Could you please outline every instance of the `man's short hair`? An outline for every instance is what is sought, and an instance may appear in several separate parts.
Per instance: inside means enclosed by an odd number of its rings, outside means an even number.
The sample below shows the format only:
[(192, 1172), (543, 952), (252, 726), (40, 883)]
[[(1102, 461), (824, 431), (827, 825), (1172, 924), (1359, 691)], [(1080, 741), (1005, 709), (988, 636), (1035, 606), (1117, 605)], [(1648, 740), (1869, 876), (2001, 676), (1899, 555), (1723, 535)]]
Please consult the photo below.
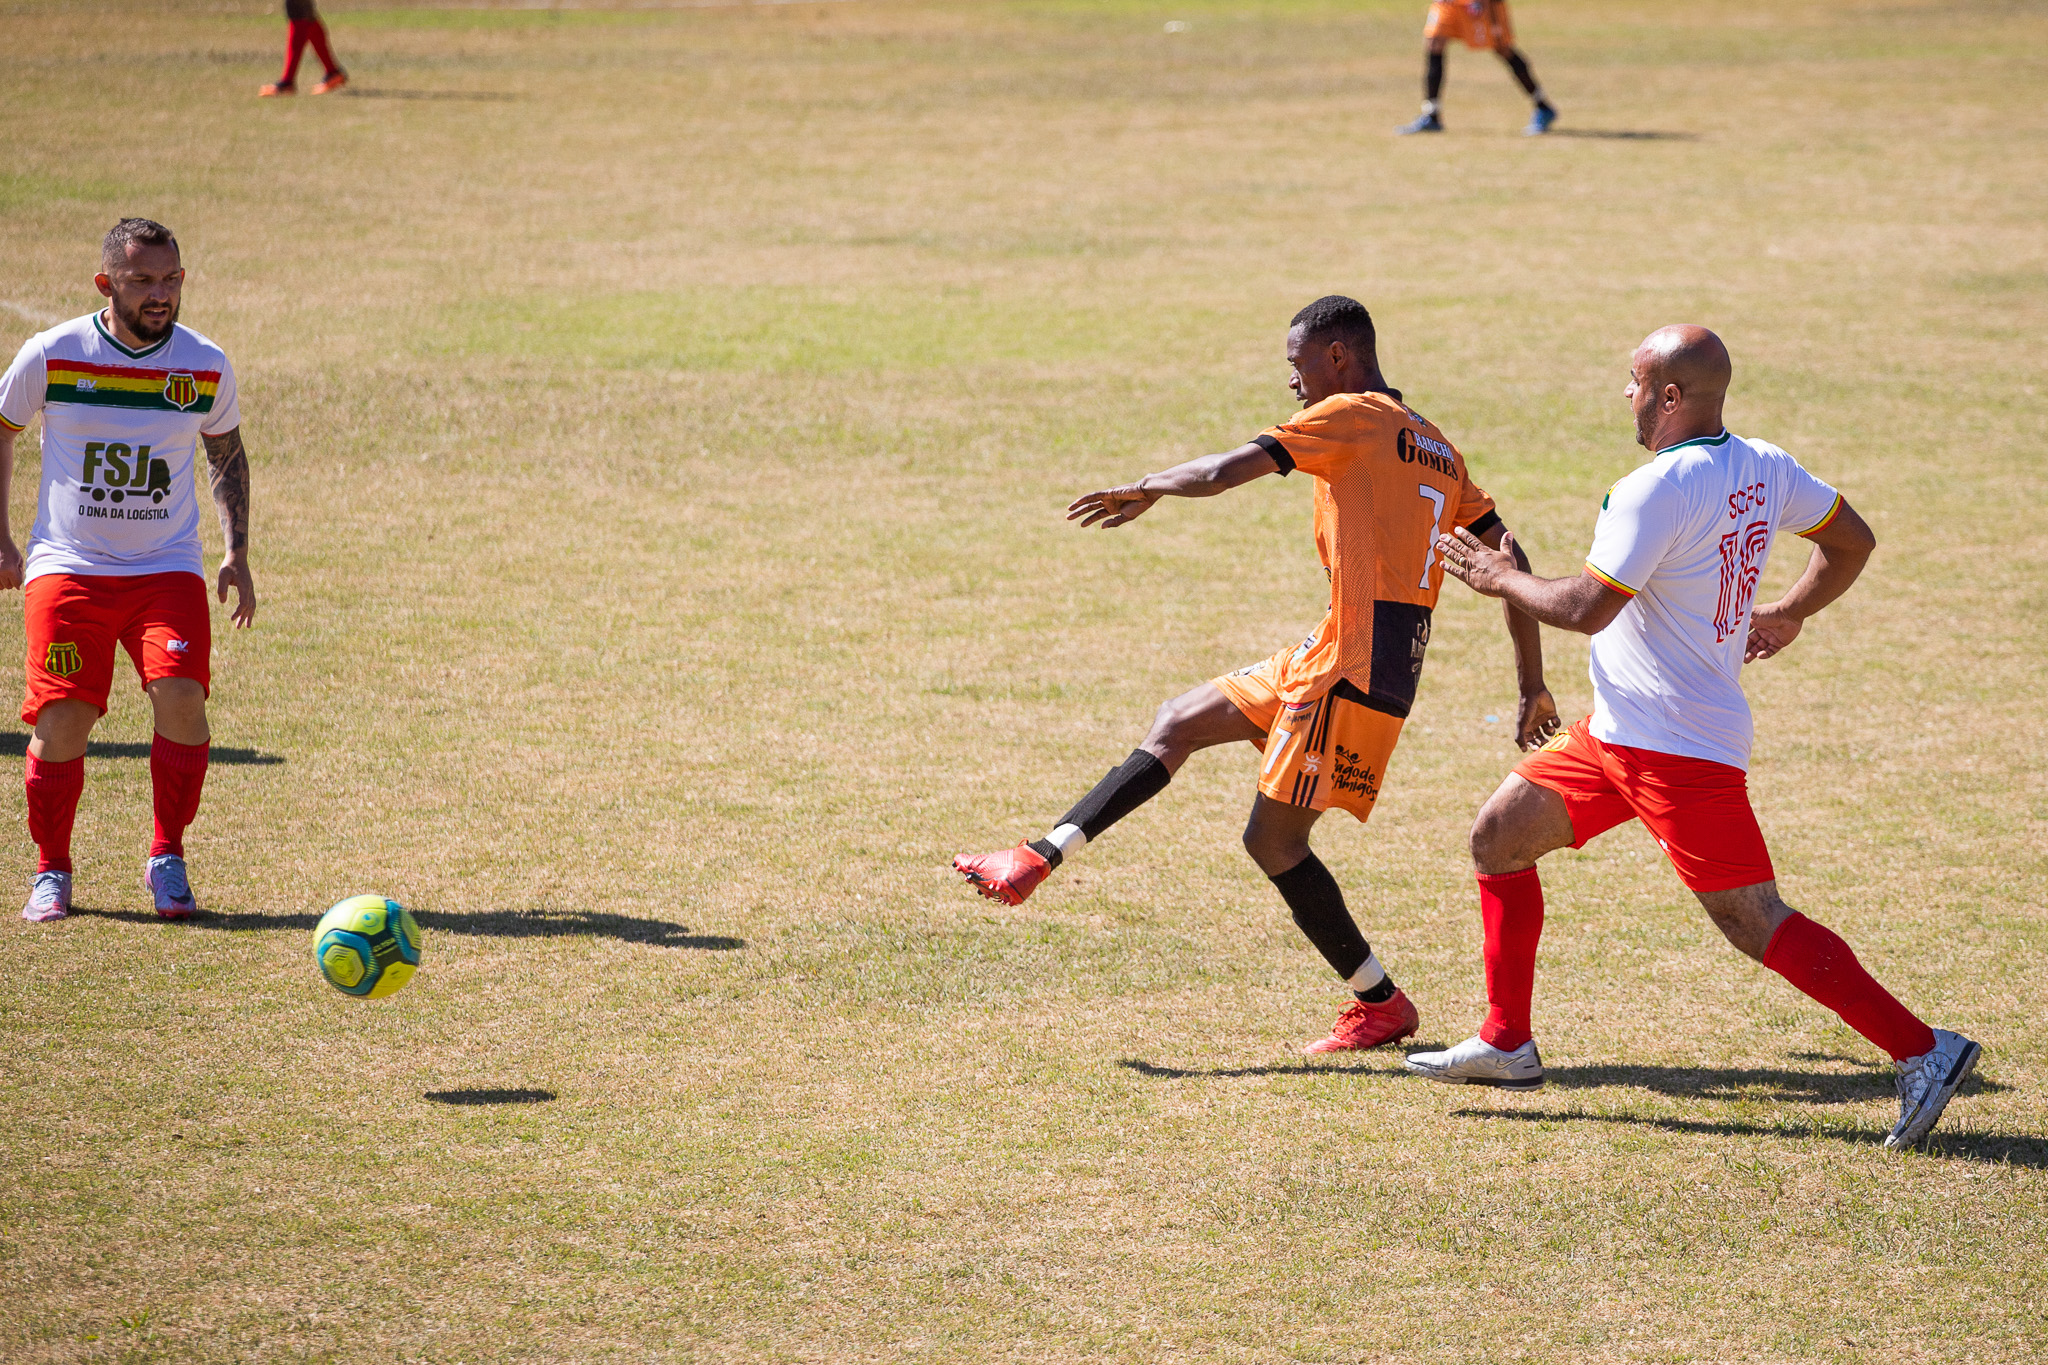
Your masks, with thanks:
[(1376, 333), (1370, 314), (1362, 304), (1347, 296), (1329, 295), (1318, 299), (1298, 312), (1291, 321), (1290, 329), (1302, 329), (1304, 341), (1312, 343), (1342, 342), (1353, 351), (1365, 356), (1376, 356)]
[(178, 249), (176, 238), (168, 227), (156, 221), (137, 217), (122, 219), (110, 229), (103, 240), (102, 260), (103, 268), (108, 271), (125, 262), (129, 244), (149, 246), (169, 246), (174, 250)]

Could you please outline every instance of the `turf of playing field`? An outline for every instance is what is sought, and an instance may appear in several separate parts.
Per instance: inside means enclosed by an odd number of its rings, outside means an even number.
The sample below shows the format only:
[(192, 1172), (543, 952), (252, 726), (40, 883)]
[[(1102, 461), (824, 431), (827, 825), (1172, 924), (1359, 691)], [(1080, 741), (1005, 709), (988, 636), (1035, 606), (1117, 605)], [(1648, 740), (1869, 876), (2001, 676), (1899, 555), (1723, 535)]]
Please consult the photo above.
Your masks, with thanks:
[[(216, 642), (213, 774), (188, 848), (206, 918), (162, 925), (137, 882), (148, 827), (147, 708), (124, 677), (89, 762), (71, 921), (0, 924), (0, 1356), (10, 1361), (2026, 1361), (2048, 1352), (2048, 927), (2042, 340), (2048, 307), (2048, 11), (2020, 0), (1517, 5), (1519, 38), (1564, 117), (1549, 139), (1519, 137), (1528, 107), (1492, 56), (1453, 50), (1441, 138), (1394, 139), (1420, 93), (1420, 0), (413, 9), (325, 5), (349, 92), (259, 103), (284, 37), (272, 3), (112, 0), (0, 12), (0, 350), (89, 307), (97, 237), (128, 212), (171, 223), (190, 267), (183, 317), (234, 357), (253, 468), (257, 628)], [(1630, 348), (1659, 323), (1711, 324), (1734, 350), (1733, 429), (1784, 444), (1849, 495), (1882, 541), (1860, 585), (1747, 683), (1759, 717), (1753, 789), (1789, 901), (1840, 931), (1912, 1008), (1983, 1041), (1986, 1059), (1923, 1154), (1890, 1156), (1891, 1074), (1862, 1038), (1722, 942), (1639, 829), (1552, 858), (1535, 1028), (1553, 1083), (1512, 1098), (1407, 1076), (1396, 1049), (1302, 1064), (1345, 998), (1238, 845), (1256, 756), (1212, 751), (1018, 910), (969, 895), (947, 860), (1034, 836), (1136, 743), (1159, 700), (1301, 637), (1323, 608), (1304, 479), (1273, 479), (1103, 535), (1062, 524), (1071, 496), (1239, 442), (1291, 411), (1281, 347), (1290, 314), (1333, 290), (1369, 303), (1391, 380), (1458, 443), (1543, 572), (1576, 572), (1604, 489), (1638, 461), (1621, 392)], [(1483, 1011), (1476, 905), (1463, 843), (1473, 809), (1513, 763), (1511, 661), (1495, 608), (1449, 585), (1411, 721), (1369, 828), (1333, 814), (1316, 843), (1434, 1046), (1466, 1037)], [(422, 974), (389, 1001), (348, 1000), (318, 980), (309, 930), (332, 901), (373, 890), (414, 906), (427, 936)], [(1548, 633), (1549, 679), (1570, 719), (1590, 705), (1583, 642)], [(33, 863), (17, 795), (0, 885), (24, 891)], [(12, 524), (25, 537), (36, 462), (25, 440)], [(1762, 590), (1780, 591), (1802, 558), (1788, 540)]]

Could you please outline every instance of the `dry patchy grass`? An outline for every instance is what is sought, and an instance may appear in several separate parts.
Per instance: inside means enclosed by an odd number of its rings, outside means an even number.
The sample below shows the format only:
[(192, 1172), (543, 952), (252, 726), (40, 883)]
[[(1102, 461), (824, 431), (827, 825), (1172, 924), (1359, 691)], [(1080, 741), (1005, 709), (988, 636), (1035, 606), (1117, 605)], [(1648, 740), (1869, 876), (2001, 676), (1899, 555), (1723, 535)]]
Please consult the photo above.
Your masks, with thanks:
[[(92, 240), (121, 211), (176, 225), (194, 271), (185, 316), (236, 356), (258, 481), (259, 630), (222, 644), (213, 713), (223, 747), (192, 849), (209, 919), (159, 926), (133, 882), (147, 808), (144, 711), (125, 689), (103, 729), (80, 825), (80, 916), (57, 928), (0, 923), (0, 1354), (12, 1359), (1579, 1361), (2035, 1360), (2048, 1344), (2048, 1107), (2044, 1107), (2042, 623), (2043, 12), (2037, 4), (1703, 3), (1669, 14), (1568, 0), (1518, 11), (1525, 42), (1575, 136), (1523, 141), (1518, 97), (1490, 58), (1454, 53), (1445, 138), (1388, 138), (1414, 105), (1420, 3), (847, 4), (666, 11), (329, 8), (353, 94), (259, 105), (282, 25), (248, 2), (13, 6), (1, 17), (0, 344), (87, 307)], [(1293, 638), (1320, 610), (1303, 487), (1278, 480), (1101, 537), (1059, 523), (1072, 491), (1240, 439), (1285, 411), (1280, 330), (1301, 301), (1339, 288), (1381, 317), (1390, 375), (1458, 440), (1547, 570), (1574, 564), (1602, 489), (1635, 461), (1618, 395), (1626, 351), (1652, 325), (1689, 317), (1723, 330), (1741, 366), (1733, 425), (1791, 446), (1866, 510), (1885, 544), (1864, 584), (1786, 657), (1756, 671), (1759, 800), (1791, 898), (1842, 930), (1913, 1005), (1986, 1041), (1987, 1063), (1926, 1155), (1885, 1157), (1890, 1082), (1859, 1038), (1723, 946), (1638, 832), (1554, 860), (1538, 1026), (1557, 1083), (1534, 1097), (1473, 1096), (1404, 1077), (1392, 1053), (1306, 1068), (1296, 1056), (1340, 1001), (1237, 844), (1249, 755), (1211, 754), (1022, 910), (975, 901), (944, 870), (951, 853), (1032, 833), (1129, 746), (1159, 698)], [(1435, 1041), (1463, 1036), (1481, 1003), (1464, 825), (1509, 762), (1507, 650), (1491, 611), (1452, 589), (1416, 715), (1371, 828), (1329, 821), (1320, 843)], [(315, 980), (306, 931), (327, 902), (372, 887), (418, 906), (430, 936), (422, 979), (381, 1006), (345, 1001)], [(1584, 708), (1583, 649), (1551, 636), (1553, 685)]]

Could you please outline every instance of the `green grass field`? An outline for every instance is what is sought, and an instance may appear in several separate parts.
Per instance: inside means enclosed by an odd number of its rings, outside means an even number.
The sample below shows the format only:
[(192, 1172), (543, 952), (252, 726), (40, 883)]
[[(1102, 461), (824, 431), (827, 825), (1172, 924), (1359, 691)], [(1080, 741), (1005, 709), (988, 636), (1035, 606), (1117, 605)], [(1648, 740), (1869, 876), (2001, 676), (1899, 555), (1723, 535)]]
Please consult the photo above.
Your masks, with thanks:
[[(2048, 779), (2042, 348), (2048, 311), (2048, 6), (2021, 0), (1518, 5), (1519, 36), (1565, 117), (1549, 140), (1518, 137), (1527, 106), (1491, 56), (1453, 51), (1443, 138), (1395, 140), (1419, 93), (1421, 0), (818, 4), (656, 10), (326, 7), (351, 92), (264, 103), (284, 25), (268, 2), (29, 3), (0, 10), (0, 346), (90, 308), (97, 237), (127, 212), (172, 223), (191, 271), (183, 316), (237, 361), (254, 476), (258, 627), (216, 645), (213, 770), (190, 856), (207, 918), (161, 925), (137, 882), (148, 826), (147, 707), (126, 678), (99, 733), (78, 830), (78, 915), (55, 926), (0, 916), (0, 1357), (8, 1361), (2036, 1361), (2048, 1354)], [(1386, 1052), (1301, 1064), (1344, 998), (1237, 843), (1255, 769), (1250, 750), (1211, 752), (1020, 910), (977, 900), (947, 860), (1034, 834), (1135, 743), (1159, 700), (1298, 637), (1322, 611), (1304, 480), (1272, 480), (1102, 536), (1062, 524), (1071, 495), (1238, 442), (1286, 413), (1285, 320), (1331, 290), (1368, 301), (1391, 379), (1457, 441), (1544, 572), (1575, 570), (1603, 490), (1638, 460), (1620, 391), (1634, 342), (1671, 320), (1715, 326), (1737, 357), (1731, 426), (1786, 445), (1853, 499), (1883, 543), (1857, 591), (1748, 679), (1760, 736), (1752, 783), (1788, 900), (1836, 928), (1911, 1006), (1984, 1042), (1987, 1058), (1925, 1152), (1890, 1157), (1891, 1070), (1839, 1022), (1726, 946), (1637, 828), (1552, 859), (1536, 1025), (1553, 1084), (1514, 1098), (1426, 1084)], [(1510, 655), (1496, 612), (1451, 584), (1419, 701), (1372, 825), (1326, 820), (1318, 844), (1434, 1045), (1463, 1038), (1482, 1013), (1478, 922), (1463, 846), (1472, 811), (1512, 763)], [(373, 889), (415, 906), (428, 934), (422, 976), (391, 1001), (352, 1002), (317, 979), (308, 930), (329, 902)], [(1551, 681), (1569, 717), (1590, 706), (1583, 641), (1547, 634)], [(25, 888), (33, 861), (18, 795), (0, 886)], [(13, 521), (25, 536), (35, 484), (31, 436)]]

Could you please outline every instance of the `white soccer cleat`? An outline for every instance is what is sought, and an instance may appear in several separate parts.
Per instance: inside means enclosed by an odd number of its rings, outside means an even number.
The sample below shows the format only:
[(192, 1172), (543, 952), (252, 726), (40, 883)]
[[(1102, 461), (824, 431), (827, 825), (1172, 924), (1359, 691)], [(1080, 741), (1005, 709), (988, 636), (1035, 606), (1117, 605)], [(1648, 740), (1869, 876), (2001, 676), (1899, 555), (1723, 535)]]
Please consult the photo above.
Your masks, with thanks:
[(1883, 1146), (1894, 1151), (1917, 1145), (1937, 1123), (1954, 1093), (1973, 1071), (1981, 1056), (1981, 1045), (1949, 1030), (1934, 1029), (1935, 1048), (1924, 1055), (1897, 1062), (1901, 1116)]
[(1474, 1036), (1445, 1051), (1410, 1054), (1404, 1061), (1408, 1069), (1426, 1077), (1451, 1084), (1478, 1084), (1510, 1089), (1524, 1090), (1540, 1088), (1545, 1082), (1540, 1056), (1533, 1039), (1510, 1051), (1503, 1051)]

